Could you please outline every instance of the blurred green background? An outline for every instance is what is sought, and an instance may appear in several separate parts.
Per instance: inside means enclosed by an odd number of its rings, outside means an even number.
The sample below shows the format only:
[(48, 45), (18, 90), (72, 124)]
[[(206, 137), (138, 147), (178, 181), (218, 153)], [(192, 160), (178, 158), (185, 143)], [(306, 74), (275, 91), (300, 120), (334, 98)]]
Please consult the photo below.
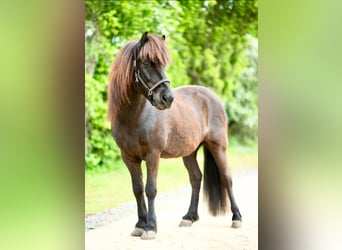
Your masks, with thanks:
[(171, 54), (172, 61), (166, 69), (166, 73), (171, 82), (172, 87), (194, 84), (206, 86), (210, 88), (219, 95), (225, 106), (229, 119), (229, 126), (230, 136), (235, 137), (235, 142), (245, 145), (257, 144), (258, 116), (258, 82), (257, 78), (258, 56), (258, 1), (227, 1), (223, 0), (211, 1), (157, 1), (152, 0), (144, 1), (137, 1), (86, 1), (85, 43), (85, 158), (87, 171), (117, 169), (120, 165), (120, 152), (113, 139), (110, 132), (110, 125), (107, 119), (107, 88), (110, 66), (118, 51), (130, 40), (138, 40), (145, 31), (161, 35), (166, 35), (166, 41)]

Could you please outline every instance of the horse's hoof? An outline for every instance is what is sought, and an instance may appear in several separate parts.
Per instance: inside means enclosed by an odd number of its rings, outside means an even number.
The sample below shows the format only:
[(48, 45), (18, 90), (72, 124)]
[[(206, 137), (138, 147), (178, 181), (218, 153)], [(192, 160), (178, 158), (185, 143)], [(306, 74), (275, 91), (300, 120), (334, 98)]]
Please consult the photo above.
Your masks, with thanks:
[(144, 231), (141, 237), (142, 240), (148, 240), (155, 239), (156, 237), (156, 232), (152, 231)]
[(191, 227), (193, 223), (191, 220), (182, 219), (179, 225), (179, 227)]
[(232, 223), (231, 227), (234, 228), (240, 228), (242, 224), (242, 222), (238, 220), (233, 220)]
[(132, 231), (131, 236), (139, 237), (142, 236), (143, 232), (144, 234), (144, 229), (136, 227), (134, 227), (136, 228)]

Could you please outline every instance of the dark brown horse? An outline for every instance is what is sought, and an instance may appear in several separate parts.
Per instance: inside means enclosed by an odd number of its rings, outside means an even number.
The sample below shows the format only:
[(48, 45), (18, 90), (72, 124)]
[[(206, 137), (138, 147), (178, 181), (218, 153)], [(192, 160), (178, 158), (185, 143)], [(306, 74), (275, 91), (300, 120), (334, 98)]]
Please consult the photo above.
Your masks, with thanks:
[[(188, 171), (192, 188), (191, 200), (189, 209), (181, 221), (180, 226), (190, 226), (199, 219), (198, 212), (199, 191), (200, 191), (202, 175), (196, 159), (196, 155), (199, 148), (203, 144), (205, 157), (204, 168), (204, 193), (207, 200), (211, 214), (216, 215), (223, 213), (227, 210), (227, 196), (229, 197), (233, 223), (231, 227), (239, 227), (241, 223), (241, 215), (234, 199), (232, 188), (232, 177), (228, 167), (226, 155), (227, 143), (227, 117), (223, 106), (218, 97), (208, 89), (200, 86), (187, 86), (176, 88), (172, 90), (164, 72), (164, 67), (169, 63), (169, 54), (165, 42), (165, 36), (149, 35), (145, 32), (140, 41), (129, 42), (118, 54), (112, 65), (108, 90), (109, 104), (108, 114), (111, 122), (111, 128), (112, 134), (121, 151), (122, 158), (130, 171), (134, 194), (136, 198), (138, 214), (138, 221), (131, 235), (139, 236), (143, 239), (154, 239), (157, 231), (157, 225), (154, 206), (154, 202), (157, 192), (157, 176), (160, 157), (167, 158), (183, 157), (184, 165)], [(141, 164), (142, 160), (146, 162), (147, 170), (147, 181), (145, 190), (148, 201), (148, 208), (145, 203)]]

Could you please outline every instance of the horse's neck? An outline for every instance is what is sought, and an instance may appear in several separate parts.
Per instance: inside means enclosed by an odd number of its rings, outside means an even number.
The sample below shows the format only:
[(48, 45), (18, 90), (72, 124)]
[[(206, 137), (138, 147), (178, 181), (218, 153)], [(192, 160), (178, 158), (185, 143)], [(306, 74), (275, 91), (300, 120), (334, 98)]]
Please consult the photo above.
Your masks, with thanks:
[(118, 114), (118, 117), (117, 117), (119, 121), (125, 121), (130, 120), (128, 121), (136, 120), (140, 114), (141, 114), (143, 109), (146, 104), (146, 100), (144, 96), (139, 93), (135, 91), (131, 91), (128, 95), (129, 99), (129, 103), (126, 103), (121, 106), (120, 111)]

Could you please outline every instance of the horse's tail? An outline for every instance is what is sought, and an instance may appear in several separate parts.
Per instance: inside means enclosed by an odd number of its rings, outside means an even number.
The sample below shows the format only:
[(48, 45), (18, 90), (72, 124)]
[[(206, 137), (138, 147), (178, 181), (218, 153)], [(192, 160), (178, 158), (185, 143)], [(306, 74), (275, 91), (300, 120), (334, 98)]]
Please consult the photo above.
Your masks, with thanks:
[(204, 146), (204, 181), (203, 185), (204, 197), (208, 204), (209, 213), (215, 216), (223, 214), (227, 211), (227, 192), (222, 182), (219, 172), (218, 168), (211, 152)]

